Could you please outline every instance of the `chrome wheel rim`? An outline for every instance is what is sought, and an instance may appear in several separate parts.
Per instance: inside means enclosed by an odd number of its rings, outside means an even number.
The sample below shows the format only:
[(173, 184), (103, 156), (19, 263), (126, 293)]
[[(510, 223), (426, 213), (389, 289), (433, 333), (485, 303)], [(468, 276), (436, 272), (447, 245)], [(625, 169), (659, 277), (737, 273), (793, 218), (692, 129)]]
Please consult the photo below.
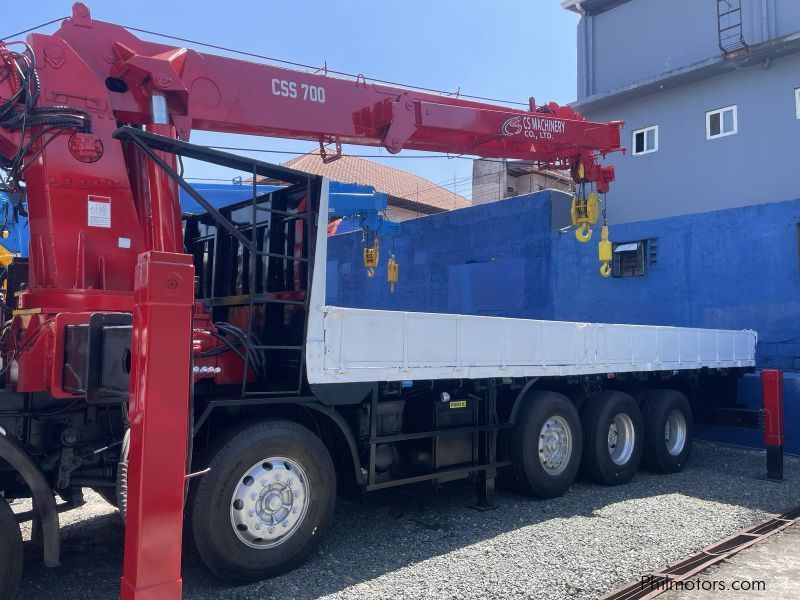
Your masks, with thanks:
[(633, 453), (635, 441), (635, 430), (632, 420), (628, 414), (620, 413), (613, 418), (609, 427), (607, 439), (608, 451), (612, 461), (617, 465), (621, 466), (626, 464), (630, 459)]
[(672, 456), (677, 456), (682, 452), (685, 446), (687, 437), (687, 424), (684, 414), (678, 410), (673, 410), (669, 414), (665, 424), (664, 437), (665, 442), (668, 453)]
[(283, 457), (269, 457), (257, 463), (247, 470), (236, 485), (231, 499), (230, 512), (231, 523), (233, 530), (240, 541), (251, 548), (260, 549), (272, 548), (284, 542), (296, 532), (302, 523), (307, 512), (310, 490), (307, 476), (302, 468), (296, 461)]
[(553, 416), (545, 421), (540, 432), (538, 447), (539, 460), (546, 473), (553, 476), (561, 474), (568, 466), (572, 453), (573, 444), (571, 428), (566, 420), (560, 416)]

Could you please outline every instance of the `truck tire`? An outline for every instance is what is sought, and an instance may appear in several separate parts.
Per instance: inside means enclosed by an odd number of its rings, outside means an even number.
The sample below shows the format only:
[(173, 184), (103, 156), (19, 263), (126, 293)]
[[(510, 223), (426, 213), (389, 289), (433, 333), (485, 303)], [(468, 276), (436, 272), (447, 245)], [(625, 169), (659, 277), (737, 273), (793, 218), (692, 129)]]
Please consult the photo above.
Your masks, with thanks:
[(582, 449), (582, 438), (580, 418), (572, 402), (564, 395), (548, 391), (534, 391), (525, 399), (525, 404), (516, 419), (511, 439), (512, 468), (518, 489), (523, 493), (544, 498), (553, 498), (562, 495), (573, 483), (579, 468)]
[(629, 394), (618, 391), (605, 391), (589, 399), (583, 409), (581, 417), (584, 437), (584, 451), (582, 465), (583, 475), (591, 480), (608, 485), (617, 485), (629, 482), (635, 474), (640, 464), (644, 445), (644, 428), (642, 415), (637, 403)]
[(683, 469), (689, 458), (693, 436), (693, 419), (690, 404), (683, 394), (674, 390), (663, 389), (653, 391), (645, 398), (642, 407), (645, 429), (645, 440), (643, 464), (647, 469), (663, 473), (674, 473)]
[(210, 467), (210, 472), (202, 477), (190, 496), (189, 521), (192, 540), (201, 560), (214, 575), (227, 582), (235, 584), (249, 583), (290, 570), (303, 562), (316, 546), (331, 520), (336, 498), (336, 479), (332, 460), (321, 440), (305, 427), (290, 421), (266, 421), (234, 431), (202, 465)]
[(23, 544), (20, 530), (13, 512), (6, 500), (0, 496), (0, 598), (7, 600), (13, 600), (16, 596), (19, 588), (23, 567)]

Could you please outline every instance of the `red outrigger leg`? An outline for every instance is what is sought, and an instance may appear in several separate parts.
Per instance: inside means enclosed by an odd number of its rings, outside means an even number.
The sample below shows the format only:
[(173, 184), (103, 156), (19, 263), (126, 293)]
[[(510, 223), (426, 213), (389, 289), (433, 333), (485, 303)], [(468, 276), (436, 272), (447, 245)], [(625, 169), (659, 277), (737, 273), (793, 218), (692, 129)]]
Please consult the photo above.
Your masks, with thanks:
[(783, 370), (762, 370), (761, 375), (763, 398), (764, 424), (764, 441), (767, 453), (767, 479), (779, 481), (783, 479), (784, 467), (784, 417), (783, 394)]
[[(191, 256), (183, 254), (177, 188), (154, 164), (149, 170), (149, 227), (153, 250), (140, 255), (135, 276), (130, 399), (129, 405), (131, 434), (129, 460), (124, 559), (121, 598), (125, 600), (176, 600), (181, 598), (181, 553), (191, 369), (192, 309), (194, 298), (194, 269)], [(175, 137), (174, 127), (164, 124), (153, 124), (147, 130)]]

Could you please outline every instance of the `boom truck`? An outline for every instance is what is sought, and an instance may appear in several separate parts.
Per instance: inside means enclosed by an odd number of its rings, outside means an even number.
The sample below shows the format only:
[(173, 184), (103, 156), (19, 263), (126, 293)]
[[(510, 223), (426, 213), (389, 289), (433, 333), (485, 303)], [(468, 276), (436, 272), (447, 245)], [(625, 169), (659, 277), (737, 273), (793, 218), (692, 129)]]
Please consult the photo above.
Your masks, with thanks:
[[(331, 521), (339, 480), (368, 492), (418, 482), (473, 481), (481, 507), (490, 507), (498, 474), (525, 493), (549, 499), (565, 492), (580, 470), (600, 484), (615, 485), (629, 481), (641, 464), (670, 473), (686, 465), (692, 441), (692, 404), (702, 403), (754, 366), (755, 332), (596, 324), (343, 308), (325, 305), (329, 181), (324, 178), (189, 143), (192, 129), (303, 139), (332, 145), (352, 144), (532, 160), (543, 168), (569, 170), (579, 187), (607, 192), (614, 173), (599, 158), (620, 148), (621, 123), (594, 123), (554, 103), (517, 109), (466, 98), (229, 58), (140, 39), (123, 26), (94, 20), (85, 4), (77, 3), (55, 33), (0, 43), (0, 149), (5, 191), (30, 218), (30, 256), (13, 260), (4, 272), (0, 414), (0, 489), (5, 500), (32, 497), (33, 536), (41, 541), (46, 566), (59, 565), (59, 511), (82, 505), (82, 488), (93, 488), (124, 512), (126, 527), (122, 598), (179, 598), (182, 529), (208, 569), (223, 580), (241, 584), (286, 571), (306, 559)], [(182, 159), (194, 159), (239, 170), (253, 179), (253, 197), (216, 209), (182, 175)], [(14, 598), (22, 568), (22, 539), (9, 503), (0, 500), (0, 598)], [(177, 199), (180, 187), (205, 210), (182, 216)], [(256, 184), (263, 177), (286, 185), (262, 194)], [(378, 245), (365, 248), (365, 264), (378, 265)]]

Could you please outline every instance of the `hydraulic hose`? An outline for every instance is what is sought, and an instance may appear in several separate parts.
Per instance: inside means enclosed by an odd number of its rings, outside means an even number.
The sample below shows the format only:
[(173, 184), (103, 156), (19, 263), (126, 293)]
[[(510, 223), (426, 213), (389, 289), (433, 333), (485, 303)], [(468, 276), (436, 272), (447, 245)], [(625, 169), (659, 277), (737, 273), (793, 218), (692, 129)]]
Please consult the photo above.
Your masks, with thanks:
[(123, 521), (126, 519), (127, 505), (128, 477), (128, 459), (130, 447), (130, 427), (125, 432), (122, 443), (118, 465), (117, 476), (117, 485), (116, 490), (118, 508)]

